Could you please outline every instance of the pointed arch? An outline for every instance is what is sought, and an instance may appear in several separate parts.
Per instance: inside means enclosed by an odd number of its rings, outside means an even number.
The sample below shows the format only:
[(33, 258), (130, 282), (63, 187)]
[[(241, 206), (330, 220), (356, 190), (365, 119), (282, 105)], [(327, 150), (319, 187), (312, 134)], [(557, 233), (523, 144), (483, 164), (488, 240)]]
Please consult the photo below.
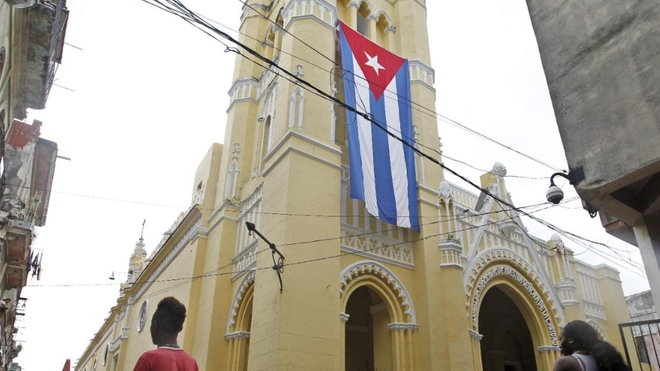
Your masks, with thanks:
[(535, 348), (539, 351), (536, 361), (538, 371), (550, 371), (559, 354), (559, 331), (563, 325), (562, 314), (552, 298), (551, 292), (545, 285), (533, 268), (520, 257), (508, 250), (500, 250), (496, 253), (492, 252), (485, 253), (475, 265), (466, 287), (466, 291), (468, 298), (466, 305), (469, 321), (469, 331), (471, 336), (473, 359), (476, 365), (481, 365), (481, 335), (479, 331), (479, 316), (483, 300), (487, 293), (492, 289), (496, 287), (507, 295), (511, 299), (522, 315), (529, 331)]
[(304, 92), (302, 88), (297, 84), (295, 88), (294, 88), (290, 97), (289, 120), (289, 128), (292, 128), (297, 123), (298, 128), (301, 129), (303, 124), (304, 103), (305, 99)]
[(416, 324), (417, 323), (415, 311), (410, 295), (404, 286), (395, 274), (383, 265), (375, 261), (366, 260), (351, 264), (342, 271), (340, 277), (340, 291), (341, 307), (343, 311), (346, 307), (346, 303), (351, 292), (364, 285), (368, 285), (376, 290), (391, 307), (393, 316), (392, 320), (399, 323), (408, 322)]
[(240, 326), (234, 326), (237, 324), (237, 320), (242, 318), (237, 317), (245, 300), (246, 297), (251, 297), (256, 274), (256, 271), (252, 271), (245, 276), (233, 298), (229, 316), (227, 323), (226, 329), (226, 333), (229, 334)]
[[(395, 369), (399, 370), (414, 369), (414, 344), (418, 327), (414, 308), (409, 293), (395, 274), (384, 266), (374, 261), (367, 260), (348, 265), (340, 274), (340, 316), (341, 322), (340, 335), (341, 343), (340, 348), (341, 364), (348, 368), (355, 367), (356, 363), (355, 345), (367, 344), (367, 358), (376, 368)], [(350, 317), (354, 314), (356, 322)]]
[(592, 319), (587, 319), (586, 322), (595, 330), (598, 335), (599, 339), (605, 341), (609, 341), (606, 333), (598, 323)]
[(251, 271), (243, 280), (235, 294), (227, 324), (227, 332), (224, 337), (227, 342), (228, 349), (227, 356), (227, 365), (226, 370), (231, 371), (243, 371), (247, 370), (249, 356), (250, 342), (250, 335), (252, 320), (252, 306), (254, 294), (254, 289), (255, 271)]

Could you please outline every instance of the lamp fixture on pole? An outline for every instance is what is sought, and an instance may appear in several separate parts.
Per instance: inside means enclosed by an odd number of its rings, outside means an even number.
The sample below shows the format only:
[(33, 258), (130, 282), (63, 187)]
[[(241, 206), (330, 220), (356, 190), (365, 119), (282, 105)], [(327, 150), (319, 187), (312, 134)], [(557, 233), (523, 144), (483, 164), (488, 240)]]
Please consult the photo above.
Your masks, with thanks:
[[(254, 233), (266, 242), (270, 248), (272, 253), (273, 265), (272, 269), (277, 272), (280, 285), (280, 294), (283, 289), (283, 283), (281, 275), (283, 274), (284, 262), (285, 258), (283, 254), (277, 249), (275, 244), (272, 243), (257, 230), (254, 223), (246, 222), (246, 226), (251, 236)], [(275, 257), (276, 253), (278, 256), (277, 262)]]

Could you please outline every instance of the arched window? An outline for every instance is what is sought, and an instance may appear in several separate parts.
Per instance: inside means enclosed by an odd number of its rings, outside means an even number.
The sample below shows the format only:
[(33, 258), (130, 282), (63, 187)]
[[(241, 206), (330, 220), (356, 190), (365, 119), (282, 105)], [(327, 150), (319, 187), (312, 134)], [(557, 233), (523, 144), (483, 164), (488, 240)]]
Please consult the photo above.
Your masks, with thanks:
[(293, 91), (290, 98), (289, 123), (289, 129), (296, 125), (300, 128), (302, 128), (303, 121), (304, 103), (305, 98), (303, 90), (300, 86), (296, 86)]

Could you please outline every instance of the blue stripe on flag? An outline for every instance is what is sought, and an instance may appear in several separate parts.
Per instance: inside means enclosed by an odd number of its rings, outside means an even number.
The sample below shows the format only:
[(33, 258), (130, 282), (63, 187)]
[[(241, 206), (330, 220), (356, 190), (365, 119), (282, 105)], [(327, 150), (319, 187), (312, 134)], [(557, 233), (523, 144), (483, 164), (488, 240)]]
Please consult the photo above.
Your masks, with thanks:
[(397, 89), (399, 96), (399, 101), (398, 99), (402, 138), (408, 145), (403, 146), (407, 173), (408, 181), (409, 217), (411, 226), (415, 231), (420, 231), (418, 213), (415, 158), (412, 146), (414, 146), (414, 134), (412, 128), (412, 118), (411, 103), (409, 85), (410, 81), (408, 60), (406, 60), (397, 75)]

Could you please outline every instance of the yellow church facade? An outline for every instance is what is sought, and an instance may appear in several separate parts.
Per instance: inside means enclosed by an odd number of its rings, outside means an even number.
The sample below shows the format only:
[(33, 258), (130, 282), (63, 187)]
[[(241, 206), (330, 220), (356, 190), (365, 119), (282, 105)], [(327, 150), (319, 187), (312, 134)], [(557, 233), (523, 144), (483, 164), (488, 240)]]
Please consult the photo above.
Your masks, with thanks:
[[(592, 266), (576, 259), (557, 235), (545, 242), (528, 234), (515, 210), (504, 207), (494, 198), (445, 181), (441, 167), (425, 159), (416, 158), (421, 232), (398, 228), (369, 216), (362, 202), (349, 199), (349, 168), (344, 109), (269, 69), (237, 56), (224, 144), (213, 144), (195, 174), (191, 208), (184, 212), (149, 255), (140, 238), (130, 259), (129, 275), (117, 303), (77, 363), (76, 371), (131, 371), (140, 355), (153, 348), (148, 327), (159, 300), (172, 295), (184, 303), (189, 311), (178, 343), (196, 359), (201, 370), (253, 371), (268, 370), (422, 370), (549, 371), (559, 355), (559, 334), (563, 325), (576, 318), (588, 321), (602, 337), (622, 350), (617, 324), (630, 321), (617, 271), (607, 266)], [(425, 2), (421, 0), (253, 0), (241, 15), (241, 41), (330, 95), (343, 98), (336, 26), (339, 19), (384, 47), (410, 60), (411, 100), (422, 107), (435, 107), (434, 72), (430, 63)], [(416, 146), (440, 154), (436, 117), (421, 109), (412, 109)], [(479, 180), (482, 188), (511, 204), (505, 182), (506, 168), (498, 163)], [(278, 263), (269, 245), (245, 227), (248, 221), (286, 257), (281, 274), (272, 267)]]

